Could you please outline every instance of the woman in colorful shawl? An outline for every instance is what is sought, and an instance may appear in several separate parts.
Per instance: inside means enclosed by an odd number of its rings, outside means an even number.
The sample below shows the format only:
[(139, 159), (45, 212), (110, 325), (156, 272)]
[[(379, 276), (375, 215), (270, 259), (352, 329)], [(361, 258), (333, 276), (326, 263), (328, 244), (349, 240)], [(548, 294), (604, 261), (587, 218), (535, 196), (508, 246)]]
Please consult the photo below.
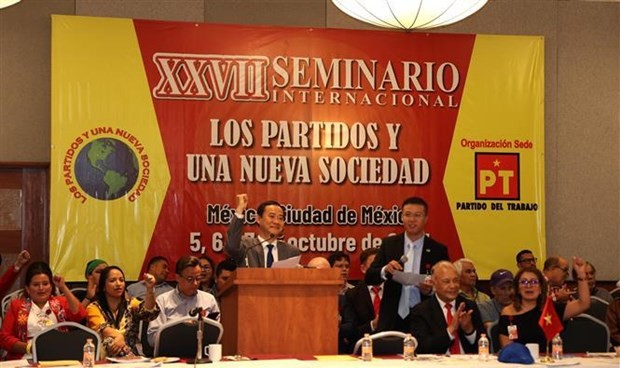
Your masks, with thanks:
[(88, 326), (100, 334), (103, 344), (103, 354), (112, 357), (119, 357), (140, 355), (139, 346), (139, 324), (140, 320), (150, 321), (156, 318), (159, 313), (153, 290), (156, 281), (154, 277), (147, 273), (143, 275), (147, 292), (144, 300), (129, 299), (126, 293), (125, 277), (123, 272), (118, 266), (109, 266), (101, 272), (95, 300), (87, 308), (87, 314)]
[[(64, 278), (58, 275), (54, 276), (48, 264), (44, 262), (33, 262), (26, 271), (26, 283), (23, 295), (11, 302), (0, 331), (0, 347), (8, 351), (7, 360), (30, 358), (31, 340), (35, 334), (57, 323), (67, 321), (80, 322), (86, 315), (85, 310), (78, 299), (74, 296), (65, 283)], [(64, 295), (56, 296), (55, 286)]]

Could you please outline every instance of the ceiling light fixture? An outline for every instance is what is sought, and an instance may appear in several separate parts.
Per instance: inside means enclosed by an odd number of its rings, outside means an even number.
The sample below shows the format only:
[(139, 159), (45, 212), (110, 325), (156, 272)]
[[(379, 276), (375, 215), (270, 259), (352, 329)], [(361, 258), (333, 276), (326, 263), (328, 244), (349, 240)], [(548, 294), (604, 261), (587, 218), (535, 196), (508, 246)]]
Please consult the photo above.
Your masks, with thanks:
[(398, 28), (407, 30), (435, 28), (455, 23), (468, 17), (482, 8), (489, 0), (332, 0), (333, 4), (346, 14), (361, 21), (385, 28)]
[(13, 5), (21, 1), (22, 0), (0, 0), (0, 9), (8, 7)]

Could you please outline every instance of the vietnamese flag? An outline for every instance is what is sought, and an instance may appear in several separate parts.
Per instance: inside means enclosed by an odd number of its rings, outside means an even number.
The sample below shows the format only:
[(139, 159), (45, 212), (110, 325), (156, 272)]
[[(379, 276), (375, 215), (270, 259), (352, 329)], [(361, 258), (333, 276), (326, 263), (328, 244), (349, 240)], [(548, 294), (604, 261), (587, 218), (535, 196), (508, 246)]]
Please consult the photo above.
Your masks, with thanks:
[(543, 310), (538, 323), (542, 330), (545, 335), (547, 341), (550, 341), (555, 335), (559, 333), (563, 330), (563, 326), (561, 321), (556, 312), (553, 302), (552, 298), (548, 296), (544, 305)]

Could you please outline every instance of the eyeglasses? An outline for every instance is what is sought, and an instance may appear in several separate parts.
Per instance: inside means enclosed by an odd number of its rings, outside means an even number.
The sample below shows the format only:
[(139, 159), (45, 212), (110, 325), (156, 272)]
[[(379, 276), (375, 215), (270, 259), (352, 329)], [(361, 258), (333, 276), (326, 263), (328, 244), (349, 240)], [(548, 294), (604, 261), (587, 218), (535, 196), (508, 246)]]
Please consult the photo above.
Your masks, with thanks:
[(198, 275), (200, 276), (181, 276), (181, 278), (182, 278), (188, 282), (188, 283), (192, 283), (196, 282), (200, 283), (202, 280), (202, 276)]
[(420, 219), (425, 217), (426, 216), (425, 213), (421, 212), (409, 213), (411, 212), (405, 212), (404, 214), (403, 212), (403, 217), (412, 217), (416, 219)]
[(562, 270), (565, 273), (569, 273), (569, 267), (567, 267), (563, 268), (559, 266), (555, 266), (555, 268)]
[(520, 263), (535, 263), (537, 262), (537, 258), (534, 257), (534, 258), (521, 259), (519, 262)]
[(200, 265), (201, 269), (211, 269), (213, 268), (209, 265), (201, 265), (201, 267)]
[(532, 280), (524, 279), (520, 279), (519, 282), (519, 284), (525, 287), (530, 286), (538, 286), (540, 283), (541, 282), (537, 279), (530, 279)]

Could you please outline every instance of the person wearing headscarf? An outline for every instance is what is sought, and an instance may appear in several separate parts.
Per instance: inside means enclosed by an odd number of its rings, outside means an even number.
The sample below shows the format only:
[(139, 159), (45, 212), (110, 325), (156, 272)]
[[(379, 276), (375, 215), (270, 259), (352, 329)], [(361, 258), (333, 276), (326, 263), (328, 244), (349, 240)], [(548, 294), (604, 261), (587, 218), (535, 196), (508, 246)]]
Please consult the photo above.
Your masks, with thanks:
[(100, 275), (103, 270), (108, 266), (107, 262), (101, 259), (91, 259), (87, 264), (85, 270), (85, 279), (87, 280), (87, 284), (86, 291), (81, 303), (85, 308), (95, 299), (99, 282)]

